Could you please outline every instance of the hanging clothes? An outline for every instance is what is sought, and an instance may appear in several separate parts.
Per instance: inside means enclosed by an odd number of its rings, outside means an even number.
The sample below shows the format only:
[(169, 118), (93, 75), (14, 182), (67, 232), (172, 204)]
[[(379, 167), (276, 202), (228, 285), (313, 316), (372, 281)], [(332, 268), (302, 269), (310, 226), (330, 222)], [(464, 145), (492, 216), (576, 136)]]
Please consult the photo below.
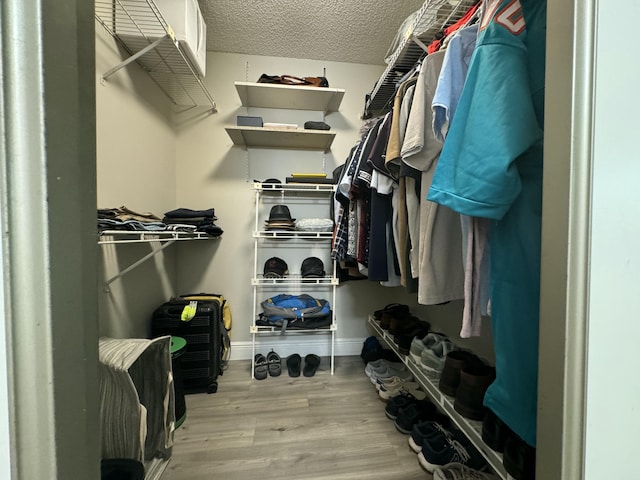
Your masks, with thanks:
[[(460, 337), (465, 338), (481, 335), (482, 316), (488, 314), (489, 290), (489, 258), (488, 231), (485, 220), (461, 214), (462, 244), (462, 254), (464, 266), (464, 304)], [(444, 142), (451, 119), (454, 115), (465, 82), (469, 64), (476, 44), (479, 25), (474, 24), (457, 31), (451, 38), (448, 44), (432, 103), (433, 117), (433, 131), (439, 141)]]
[(397, 144), (392, 151), (387, 147), (387, 160), (390, 154), (397, 156), (399, 161), (398, 178), (395, 213), (398, 221), (394, 223), (394, 240), (396, 257), (399, 264), (400, 274), (400, 284), (405, 287), (408, 293), (413, 293), (417, 291), (417, 283), (412, 275), (409, 254), (410, 256), (409, 211), (409, 206), (404, 200), (406, 197), (406, 189), (407, 175), (410, 174), (409, 169), (404, 168), (400, 158), (402, 145), (410, 112), (412, 107), (416, 88), (417, 78), (414, 83), (407, 88), (401, 102), (399, 120), (398, 118), (399, 129), (397, 137)]
[(535, 447), (536, 431), (541, 226), (546, 15), (546, 0), (531, 0), (522, 4), (517, 0), (491, 0), (486, 4), (477, 43), (457, 110), (450, 127), (428, 196), (430, 200), (446, 205), (463, 214), (490, 219), (491, 277), (491, 313), (496, 363), (496, 378), (485, 393), (484, 404), (528, 444)]
[(466, 79), (468, 68), (476, 43), (479, 25), (475, 24), (457, 31), (452, 37), (446, 50), (441, 72), (440, 72), (432, 104), (433, 114), (433, 128), (436, 138), (443, 143), (446, 136), (451, 119), (454, 115)]
[[(424, 193), (420, 193), (418, 224), (411, 229), (420, 233), (415, 237), (411, 236), (411, 252), (412, 266), (418, 273), (418, 303), (426, 305), (432, 305), (463, 298), (464, 274), (461, 256), (461, 238), (459, 214), (446, 207), (427, 200)], [(413, 103), (408, 122), (401, 153), (403, 163), (422, 172), (420, 184), (424, 192), (430, 187), (442, 146), (435, 138), (432, 129), (432, 114), (431, 105), (437, 82), (444, 58), (445, 52), (440, 51), (426, 57), (419, 76)], [(406, 194), (415, 196), (415, 190), (407, 189)]]

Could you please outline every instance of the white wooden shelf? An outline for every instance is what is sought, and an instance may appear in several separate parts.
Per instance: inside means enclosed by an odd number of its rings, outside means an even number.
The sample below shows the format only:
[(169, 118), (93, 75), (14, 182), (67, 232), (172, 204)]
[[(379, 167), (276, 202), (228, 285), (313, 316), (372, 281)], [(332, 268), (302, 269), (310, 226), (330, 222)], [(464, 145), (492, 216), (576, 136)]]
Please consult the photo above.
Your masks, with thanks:
[(368, 319), (368, 324), (378, 338), (393, 350), (413, 375), (416, 380), (434, 403), (438, 406), (467, 437), (488, 462), (491, 467), (500, 478), (505, 480), (509, 478), (502, 462), (502, 455), (488, 447), (481, 438), (482, 422), (468, 419), (459, 414), (454, 407), (455, 398), (447, 395), (440, 391), (437, 385), (437, 381), (427, 376), (410, 355), (402, 354), (393, 340), (393, 336), (379, 326), (371, 315)]
[(230, 126), (225, 128), (229, 136), (235, 145), (250, 147), (281, 148), (303, 150), (311, 150), (328, 151), (335, 137), (335, 132), (318, 130), (290, 129), (278, 129), (259, 127), (235, 126)]
[(341, 89), (320, 87), (309, 87), (243, 82), (235, 82), (235, 86), (243, 106), (249, 107), (272, 108), (321, 111), (327, 113), (338, 111), (346, 90)]

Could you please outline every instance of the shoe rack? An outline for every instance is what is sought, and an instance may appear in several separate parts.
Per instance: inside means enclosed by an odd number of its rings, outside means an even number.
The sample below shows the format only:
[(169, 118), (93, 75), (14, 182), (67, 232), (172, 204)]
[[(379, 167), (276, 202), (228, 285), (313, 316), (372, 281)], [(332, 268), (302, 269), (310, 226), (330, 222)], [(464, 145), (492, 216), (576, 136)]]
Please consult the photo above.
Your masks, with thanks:
[[(330, 184), (273, 184), (254, 182), (253, 186), (255, 193), (254, 256), (254, 273), (251, 281), (253, 289), (253, 319), (250, 329), (252, 340), (252, 377), (255, 378), (255, 356), (261, 340), (268, 336), (285, 341), (283, 337), (297, 335), (326, 335), (330, 344), (330, 373), (334, 375), (335, 341), (337, 326), (335, 311), (336, 307), (338, 279), (336, 275), (336, 265), (329, 255), (333, 235), (333, 231), (292, 231), (266, 230), (263, 221), (272, 206), (276, 204), (290, 205), (295, 213), (300, 208), (308, 207), (315, 212), (315, 217), (328, 218), (334, 187)], [(262, 309), (261, 301), (278, 293), (297, 294), (306, 293), (316, 298), (326, 298), (331, 306), (331, 324), (326, 327), (308, 329), (258, 325), (256, 322)], [(325, 277), (315, 278), (304, 278), (297, 272), (299, 264), (306, 256), (316, 256), (322, 259), (326, 272)], [(283, 258), (287, 264), (290, 272), (282, 278), (266, 278), (262, 273), (265, 260), (272, 256)]]
[(485, 458), (493, 470), (501, 479), (506, 480), (510, 478), (503, 465), (502, 455), (488, 447), (482, 439), (482, 422), (468, 419), (459, 414), (454, 407), (455, 398), (447, 395), (440, 391), (436, 381), (425, 375), (422, 369), (411, 356), (402, 354), (390, 334), (379, 325), (371, 315), (368, 319), (368, 326), (379, 339), (398, 356), (427, 394), (428, 398), (445, 414), (449, 416), (455, 426), (464, 433), (474, 446)]

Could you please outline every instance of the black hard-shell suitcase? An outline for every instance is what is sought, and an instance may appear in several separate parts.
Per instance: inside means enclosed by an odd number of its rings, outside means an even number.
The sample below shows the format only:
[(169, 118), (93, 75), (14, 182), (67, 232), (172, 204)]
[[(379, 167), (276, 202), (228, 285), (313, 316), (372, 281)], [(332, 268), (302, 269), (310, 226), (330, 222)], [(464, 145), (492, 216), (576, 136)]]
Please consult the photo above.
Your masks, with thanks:
[(190, 301), (177, 297), (163, 304), (154, 311), (152, 318), (151, 333), (153, 337), (168, 335), (183, 337), (187, 342), (184, 353), (181, 358), (181, 364), (184, 389), (185, 393), (216, 393), (218, 386), (217, 377), (222, 374), (222, 358), (223, 350), (221, 329), (223, 328), (222, 321), (221, 305), (217, 300), (198, 301), (195, 315), (190, 321), (182, 321), (181, 317), (184, 307), (189, 305)]

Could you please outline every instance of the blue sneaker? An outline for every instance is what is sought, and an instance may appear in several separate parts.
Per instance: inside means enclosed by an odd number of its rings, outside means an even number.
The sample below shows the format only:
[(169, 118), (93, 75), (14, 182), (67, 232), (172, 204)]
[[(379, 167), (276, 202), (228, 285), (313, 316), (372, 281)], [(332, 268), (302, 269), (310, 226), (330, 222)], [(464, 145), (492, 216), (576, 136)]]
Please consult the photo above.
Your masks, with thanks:
[(441, 467), (450, 463), (459, 463), (476, 470), (483, 470), (487, 468), (487, 464), (485, 459), (469, 441), (462, 438), (450, 438), (444, 437), (445, 443), (434, 442), (434, 444), (428, 441), (423, 442), (422, 449), (418, 456), (418, 460), (421, 466), (431, 474), (436, 467)]
[(437, 412), (436, 407), (433, 403), (426, 399), (415, 402), (405, 407), (400, 407), (394, 425), (398, 431), (407, 435), (411, 434), (413, 428), (416, 424), (430, 420), (436, 420), (436, 416)]
[(389, 398), (385, 408), (385, 415), (391, 420), (395, 421), (401, 408), (406, 408), (411, 404), (418, 401), (413, 395), (404, 393), (399, 394), (399, 395)]
[(411, 449), (416, 453), (421, 453), (423, 442), (428, 441), (435, 445), (436, 442), (445, 443), (445, 437), (453, 437), (454, 433), (448, 428), (450, 421), (446, 416), (442, 415), (443, 418), (438, 420), (422, 422), (414, 425), (408, 440)]

